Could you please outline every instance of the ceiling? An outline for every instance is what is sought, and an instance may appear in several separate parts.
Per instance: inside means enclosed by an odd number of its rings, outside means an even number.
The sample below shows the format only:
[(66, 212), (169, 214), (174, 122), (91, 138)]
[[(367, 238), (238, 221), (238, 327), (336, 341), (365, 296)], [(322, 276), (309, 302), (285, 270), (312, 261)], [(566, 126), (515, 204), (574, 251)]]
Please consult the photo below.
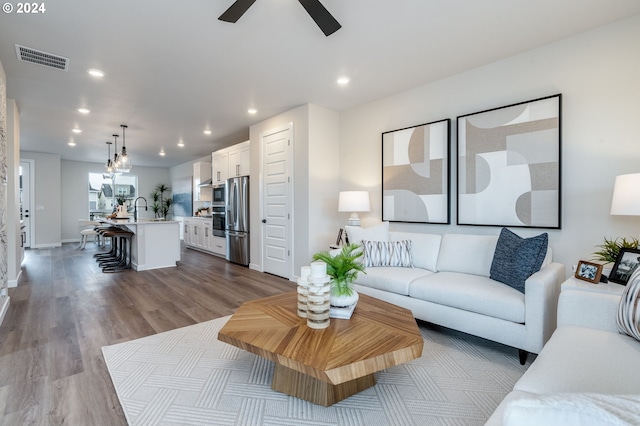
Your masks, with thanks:
[[(343, 27), (326, 38), (297, 0), (261, 0), (256, 2), (235, 25), (217, 19), (235, 0), (193, 0), (187, 1), (147, 0), (61, 0), (46, 3), (44, 14), (0, 14), (0, 59), (7, 75), (7, 96), (16, 100), (21, 116), (21, 150), (60, 154), (62, 159), (105, 163), (107, 156), (106, 141), (113, 141), (112, 133), (121, 133), (120, 124), (127, 124), (126, 145), (134, 166), (169, 167), (202, 157), (217, 149), (248, 139), (249, 126), (299, 105), (311, 103), (337, 111), (341, 111), (495, 61), (640, 13), (639, 0), (321, 0)], [(17, 60), (15, 44), (69, 58), (68, 72)], [(86, 71), (96, 67), (107, 74), (101, 79), (92, 78)], [(341, 75), (351, 79), (345, 87), (335, 83)], [(84, 116), (76, 111), (83, 106), (92, 111)], [(247, 113), (250, 106), (259, 110), (254, 116)], [(72, 128), (82, 129), (82, 134), (71, 133)], [(167, 156), (158, 156), (162, 148)]]

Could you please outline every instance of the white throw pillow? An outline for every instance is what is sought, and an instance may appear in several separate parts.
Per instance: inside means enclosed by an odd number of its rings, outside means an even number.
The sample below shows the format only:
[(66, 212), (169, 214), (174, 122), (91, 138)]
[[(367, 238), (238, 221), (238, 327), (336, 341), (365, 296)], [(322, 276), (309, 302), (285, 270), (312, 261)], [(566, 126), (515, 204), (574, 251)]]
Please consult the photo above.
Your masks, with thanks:
[(389, 241), (389, 222), (382, 222), (381, 224), (366, 228), (362, 228), (358, 226), (344, 226), (350, 243), (353, 243), (361, 245), (363, 240), (374, 241)]
[(589, 393), (558, 393), (536, 397), (516, 399), (506, 405), (503, 419), (505, 426), (586, 426), (635, 425), (640, 424), (640, 395), (613, 395)]

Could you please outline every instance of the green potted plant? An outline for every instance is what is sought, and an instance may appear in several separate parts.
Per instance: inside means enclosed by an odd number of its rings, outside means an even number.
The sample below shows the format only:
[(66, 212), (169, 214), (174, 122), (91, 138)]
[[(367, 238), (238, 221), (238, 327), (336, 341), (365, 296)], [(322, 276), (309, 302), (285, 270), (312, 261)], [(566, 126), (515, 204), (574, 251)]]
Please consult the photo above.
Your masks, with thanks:
[(331, 278), (331, 287), (330, 302), (332, 306), (341, 307), (350, 306), (356, 303), (358, 299), (358, 295), (353, 286), (353, 282), (356, 278), (359, 272), (366, 273), (360, 257), (364, 256), (359, 244), (345, 244), (339, 253), (333, 256), (327, 251), (320, 252), (313, 255), (313, 260), (319, 260), (324, 261), (327, 265), (327, 273)]
[(619, 253), (622, 248), (631, 248), (636, 249), (638, 248), (639, 240), (633, 237), (628, 240), (624, 237), (620, 238), (612, 239), (605, 237), (603, 244), (596, 246), (600, 248), (600, 250), (595, 252), (592, 259), (608, 263), (615, 263)]

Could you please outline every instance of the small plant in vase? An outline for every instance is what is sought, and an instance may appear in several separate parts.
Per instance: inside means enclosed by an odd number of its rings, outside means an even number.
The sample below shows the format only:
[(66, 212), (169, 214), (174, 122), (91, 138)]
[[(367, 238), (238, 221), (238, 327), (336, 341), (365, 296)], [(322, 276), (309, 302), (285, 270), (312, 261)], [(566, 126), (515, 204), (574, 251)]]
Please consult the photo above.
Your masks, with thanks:
[(319, 252), (313, 255), (313, 260), (319, 260), (324, 261), (327, 265), (327, 273), (331, 278), (331, 284), (330, 305), (337, 307), (345, 307), (354, 305), (358, 299), (358, 295), (353, 287), (353, 283), (359, 272), (366, 273), (360, 258), (364, 255), (359, 244), (348, 244), (343, 246), (340, 252), (333, 257), (328, 251)]

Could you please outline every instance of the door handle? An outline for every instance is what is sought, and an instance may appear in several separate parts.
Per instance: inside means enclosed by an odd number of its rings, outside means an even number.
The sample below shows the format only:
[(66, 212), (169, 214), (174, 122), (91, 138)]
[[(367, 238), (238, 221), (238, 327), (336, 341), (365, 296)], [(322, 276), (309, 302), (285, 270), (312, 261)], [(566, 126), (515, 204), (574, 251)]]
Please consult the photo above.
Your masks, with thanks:
[(266, 219), (262, 219), (262, 223), (265, 223), (266, 225), (267, 221)]

